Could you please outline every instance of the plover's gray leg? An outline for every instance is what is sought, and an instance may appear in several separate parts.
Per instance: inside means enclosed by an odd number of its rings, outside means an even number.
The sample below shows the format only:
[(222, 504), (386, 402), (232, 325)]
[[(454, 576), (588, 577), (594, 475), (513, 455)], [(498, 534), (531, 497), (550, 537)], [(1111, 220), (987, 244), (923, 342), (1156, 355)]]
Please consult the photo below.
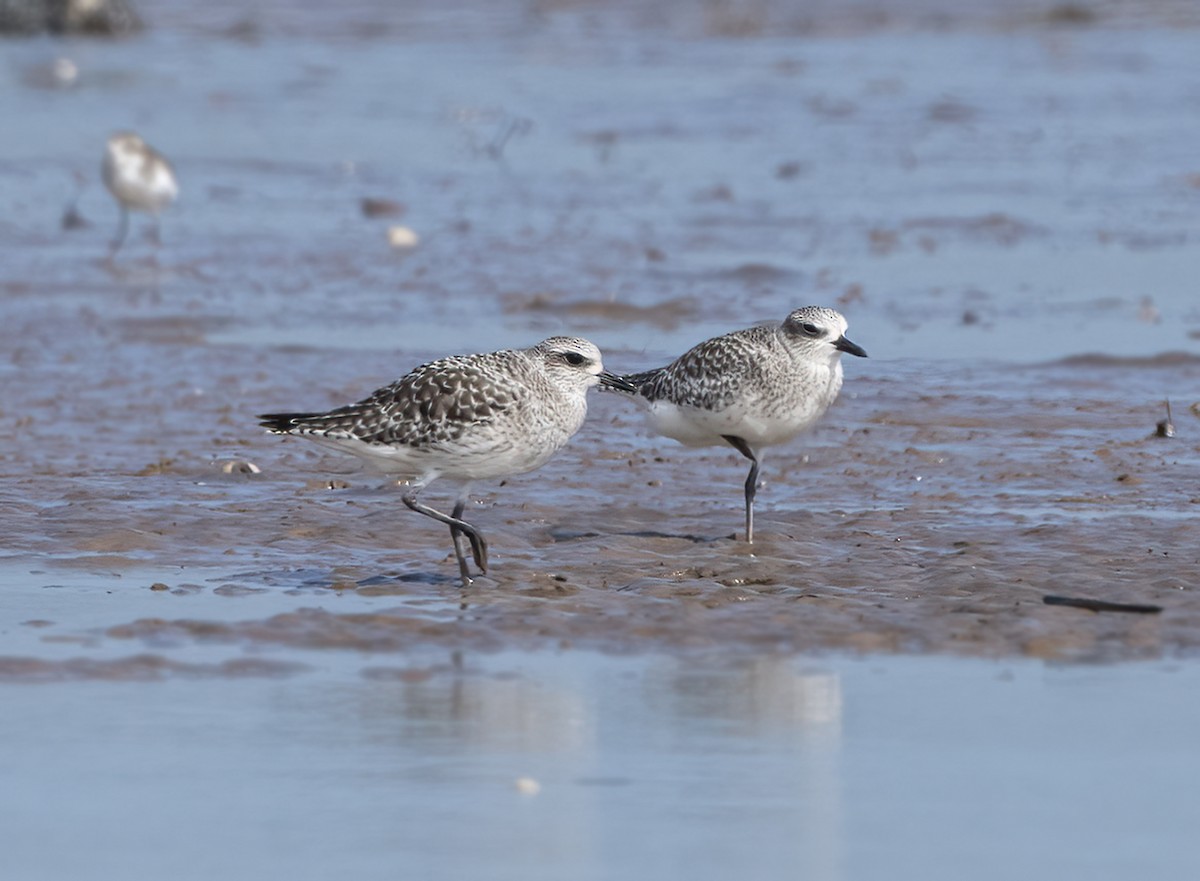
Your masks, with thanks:
[[(461, 566), (464, 562), (465, 554), (461, 542), (463, 533), (457, 526), (451, 525), (450, 530), (456, 554)], [(464, 512), (467, 500), (464, 495), (459, 497), (451, 514), (452, 519), (457, 520), (461, 520)]]
[(744, 456), (751, 461), (751, 468), (745, 483), (745, 515), (747, 543), (753, 544), (753, 504), (756, 494), (758, 482), (759, 462), (754, 452), (742, 438), (732, 435), (722, 435), (724, 439)]
[(161, 230), (161, 224), (159, 216), (157, 212), (152, 214), (153, 222), (153, 226), (149, 234), (149, 238), (153, 245), (160, 247), (162, 243)]
[[(477, 529), (474, 536), (468, 535), (474, 560), (481, 571), (486, 573), (487, 567), (487, 542)], [(462, 515), (469, 500), (470, 485), (463, 488), (451, 515), (453, 519), (462, 522)], [(460, 569), (464, 564), (464, 554), (461, 548), (460, 540), (464, 532), (460, 527), (452, 525), (450, 529), (455, 548), (456, 554), (460, 562)]]
[(114, 240), (110, 245), (110, 258), (116, 255), (122, 246), (128, 232), (129, 222), (129, 212), (125, 205), (121, 203), (120, 208), (120, 216), (117, 234)]
[[(402, 501), (412, 510), (448, 525), (451, 529), (457, 558), (464, 587), (472, 583), (466, 559), (460, 548), (456, 531), (466, 536), (471, 545), (473, 556), (482, 573), (486, 573), (487, 554), (486, 549), (486, 542), (475, 526), (457, 517), (452, 517), (418, 502), (416, 497), (422, 487), (417, 487), (402, 495)], [(456, 504), (455, 512), (459, 515), (466, 504), (460, 498), (461, 506)]]

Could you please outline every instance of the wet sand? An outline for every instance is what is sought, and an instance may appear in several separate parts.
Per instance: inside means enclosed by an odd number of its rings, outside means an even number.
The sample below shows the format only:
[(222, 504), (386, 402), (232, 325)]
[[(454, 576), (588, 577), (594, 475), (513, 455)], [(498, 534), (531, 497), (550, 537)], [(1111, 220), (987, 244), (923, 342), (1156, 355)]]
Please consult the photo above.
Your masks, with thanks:
[[(853, 364), (845, 398), (812, 437), (765, 456), (757, 542), (740, 541), (742, 464), (735, 452), (684, 449), (648, 436), (633, 405), (611, 396), (596, 399), (590, 424), (560, 456), (539, 473), (481, 487), (470, 514), (492, 541), (492, 572), (466, 591), (458, 587), (446, 532), (403, 508), (398, 490), (374, 473), (303, 443), (257, 436), (231, 417), (224, 393), (180, 388), (156, 405), (158, 377), (123, 378), (128, 404), (104, 407), (105, 437), (76, 464), (47, 437), (38, 473), (13, 476), (9, 520), (24, 547), (4, 564), (9, 589), (35, 591), (48, 576), (69, 585), (73, 574), (122, 576), (112, 589), (142, 593), (147, 615), (106, 629), (105, 637), (137, 648), (159, 640), (399, 651), (424, 643), (469, 649), (574, 646), (621, 652), (670, 648), (802, 652), (838, 649), (1109, 660), (1190, 653), (1198, 647), (1194, 521), (1200, 497), (1189, 483), (1200, 449), (1185, 433), (1196, 417), (1177, 404), (1185, 438), (1154, 437), (1155, 390), (1197, 382), (1200, 362), (1186, 359), (1145, 366), (1091, 362), (1029, 367), (883, 363)], [(197, 591), (228, 597), (269, 590), (297, 598), (296, 609), (259, 620), (217, 623), (193, 614), (190, 596)], [(237, 396), (268, 402), (279, 378), (258, 364), (271, 356), (232, 350), (220, 358), (222, 369), (242, 377)], [(1046, 593), (1163, 606), (1161, 616), (1113, 615), (1043, 605)], [(356, 360), (305, 352), (279, 359), (293, 370), (328, 376), (334, 389), (356, 386), (336, 373)], [(140, 452), (128, 472), (88, 473), (86, 462)], [(1141, 388), (1145, 403), (1135, 411), (1111, 393), (1116, 386)], [(207, 456), (193, 452), (190, 425), (208, 425)], [(347, 593), (370, 599), (369, 608), (342, 614), (338, 602)], [(263, 473), (224, 473), (225, 462), (254, 461)], [(148, 423), (173, 445), (138, 437)], [(930, 377), (956, 390), (930, 393)], [(251, 357), (239, 372), (238, 351)]]

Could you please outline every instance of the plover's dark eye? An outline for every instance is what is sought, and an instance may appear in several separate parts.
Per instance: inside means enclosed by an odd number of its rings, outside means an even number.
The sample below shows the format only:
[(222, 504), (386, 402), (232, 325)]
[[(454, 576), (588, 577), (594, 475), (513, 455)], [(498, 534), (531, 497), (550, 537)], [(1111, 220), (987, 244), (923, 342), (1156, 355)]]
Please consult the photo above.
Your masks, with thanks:
[(586, 359), (583, 355), (577, 352), (566, 352), (564, 355), (566, 361), (570, 364), (576, 366), (582, 365)]
[(821, 331), (819, 327), (811, 323), (802, 323), (801, 327), (805, 334), (812, 336), (818, 336)]

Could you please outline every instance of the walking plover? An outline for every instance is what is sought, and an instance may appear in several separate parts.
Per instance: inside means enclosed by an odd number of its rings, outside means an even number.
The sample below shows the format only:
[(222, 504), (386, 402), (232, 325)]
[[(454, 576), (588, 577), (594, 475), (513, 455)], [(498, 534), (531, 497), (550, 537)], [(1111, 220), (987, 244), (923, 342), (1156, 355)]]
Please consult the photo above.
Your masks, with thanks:
[[(301, 413), (266, 414), (257, 418), (273, 433), (306, 436), (319, 444), (358, 456), (386, 472), (410, 479), (402, 500), (411, 509), (449, 526), (464, 587), (472, 582), (460, 537), (468, 539), (474, 560), (481, 572), (487, 572), (487, 543), (479, 529), (462, 518), (472, 480), (516, 475), (538, 469), (579, 430), (587, 411), (586, 391), (596, 384), (631, 393), (634, 386), (603, 370), (600, 351), (588, 340), (570, 337), (552, 337), (530, 348), (444, 358), (421, 366), (357, 403), (321, 414)], [(417, 502), (419, 492), (440, 476), (465, 481), (451, 516)]]
[(158, 152), (147, 144), (136, 134), (129, 132), (119, 132), (109, 138), (102, 166), (102, 177), (107, 188), (118, 202), (121, 212), (117, 235), (110, 247), (110, 258), (119, 251), (127, 234), (129, 222), (129, 211), (134, 210), (149, 213), (154, 219), (154, 240), (159, 241), (159, 213), (174, 201), (178, 194), (178, 185), (170, 163)]
[(866, 358), (866, 351), (846, 338), (847, 321), (838, 312), (822, 307), (806, 307), (793, 311), (781, 324), (757, 326), (736, 331), (702, 342), (665, 367), (623, 377), (648, 406), (650, 424), (655, 431), (689, 446), (730, 444), (752, 463), (745, 485), (745, 523), (747, 542), (753, 543), (753, 504), (757, 489), (760, 448), (786, 442), (817, 421), (837, 397), (844, 378), (839, 355), (843, 352)]

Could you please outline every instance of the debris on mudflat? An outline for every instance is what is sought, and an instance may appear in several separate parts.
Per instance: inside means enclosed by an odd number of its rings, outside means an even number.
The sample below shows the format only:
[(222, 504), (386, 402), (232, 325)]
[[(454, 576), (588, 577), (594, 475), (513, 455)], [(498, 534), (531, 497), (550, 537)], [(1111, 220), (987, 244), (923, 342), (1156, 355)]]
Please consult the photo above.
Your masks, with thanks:
[(419, 243), (419, 237), (417, 233), (409, 227), (397, 225), (388, 228), (387, 233), (388, 242), (391, 247), (396, 250), (410, 250), (417, 247)]
[(46, 33), (79, 36), (124, 37), (144, 30), (144, 24), (129, 0), (37, 0), (4, 0), (0, 5), (0, 34), (31, 36)]
[(1157, 422), (1156, 427), (1156, 437), (1171, 438), (1175, 436), (1175, 428), (1172, 420), (1169, 399), (1166, 402), (1166, 419)]
[(379, 197), (365, 197), (360, 200), (360, 208), (363, 216), (368, 218), (381, 217), (392, 217), (399, 216), (405, 213), (406, 208), (404, 204), (395, 200)]
[(1095, 612), (1115, 612), (1149, 614), (1155, 614), (1163, 611), (1161, 606), (1149, 604), (1135, 604), (1114, 602), (1085, 598), (1054, 595), (1044, 595), (1043, 600), (1044, 604), (1080, 608)]

